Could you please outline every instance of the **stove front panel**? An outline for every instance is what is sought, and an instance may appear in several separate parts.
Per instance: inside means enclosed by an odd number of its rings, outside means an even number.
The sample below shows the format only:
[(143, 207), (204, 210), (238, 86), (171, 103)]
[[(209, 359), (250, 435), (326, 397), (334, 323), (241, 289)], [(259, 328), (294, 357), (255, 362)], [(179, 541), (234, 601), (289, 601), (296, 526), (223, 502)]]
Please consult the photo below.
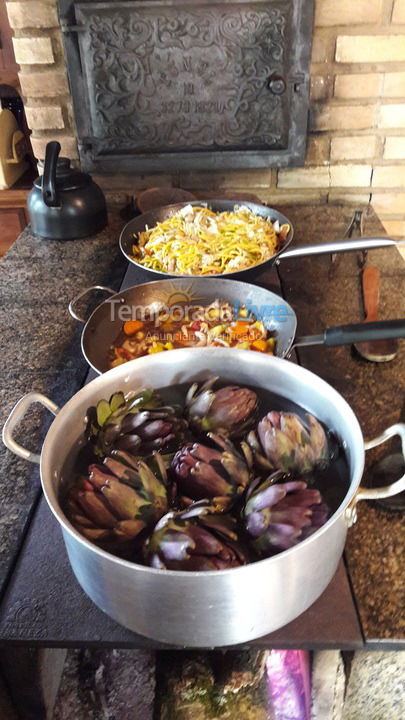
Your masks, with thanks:
[(305, 0), (272, 0), (265, 2), (216, 2), (201, 0), (197, 2), (141, 0), (137, 2), (90, 2), (70, 3), (70, 19), (74, 11), (74, 24), (66, 17), (62, 19), (83, 167), (93, 170), (112, 169), (118, 157), (126, 169), (138, 171), (225, 167), (259, 167), (300, 163), (304, 156), (308, 102), (308, 68), (312, 29), (311, 1)]

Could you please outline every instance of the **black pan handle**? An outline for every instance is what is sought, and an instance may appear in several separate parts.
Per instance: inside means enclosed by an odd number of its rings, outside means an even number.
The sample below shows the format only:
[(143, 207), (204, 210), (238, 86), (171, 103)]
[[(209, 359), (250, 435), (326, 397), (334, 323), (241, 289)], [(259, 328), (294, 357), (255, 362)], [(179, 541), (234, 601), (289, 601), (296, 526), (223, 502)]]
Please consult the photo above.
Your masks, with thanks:
[(302, 346), (319, 345), (336, 346), (392, 338), (405, 338), (405, 318), (392, 320), (373, 322), (366, 322), (343, 325), (325, 329), (323, 334), (308, 336), (304, 336), (296, 339), (293, 347)]
[(45, 156), (44, 171), (42, 181), (42, 195), (44, 203), (49, 207), (57, 207), (59, 203), (56, 190), (56, 169), (58, 157), (61, 149), (60, 143), (56, 141), (47, 143)]

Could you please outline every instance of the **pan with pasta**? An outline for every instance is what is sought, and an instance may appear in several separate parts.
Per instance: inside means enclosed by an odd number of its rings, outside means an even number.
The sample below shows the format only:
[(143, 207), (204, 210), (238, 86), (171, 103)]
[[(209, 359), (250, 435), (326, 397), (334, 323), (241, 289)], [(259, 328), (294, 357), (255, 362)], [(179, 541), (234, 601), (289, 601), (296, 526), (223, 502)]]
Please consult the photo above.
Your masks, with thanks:
[(158, 222), (151, 228), (147, 227), (136, 235), (132, 247), (132, 257), (139, 264), (151, 270), (170, 274), (189, 275), (221, 275), (241, 271), (262, 263), (275, 255), (290, 232), (290, 226), (256, 214), (247, 206), (235, 206), (232, 211), (215, 212), (209, 208), (191, 204), (183, 207), (170, 217)]

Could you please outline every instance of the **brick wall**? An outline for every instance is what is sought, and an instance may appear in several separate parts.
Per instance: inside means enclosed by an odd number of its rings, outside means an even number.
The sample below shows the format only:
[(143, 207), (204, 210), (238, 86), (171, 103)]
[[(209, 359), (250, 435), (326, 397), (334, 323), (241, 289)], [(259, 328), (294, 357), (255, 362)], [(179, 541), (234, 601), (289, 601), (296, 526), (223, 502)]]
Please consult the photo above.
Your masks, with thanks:
[[(405, 0), (316, 0), (316, 7), (311, 76), (310, 128), (305, 168), (294, 169), (209, 172), (186, 172), (175, 175), (99, 178), (97, 179), (115, 198), (152, 185), (177, 185), (201, 193), (206, 190), (249, 191), (275, 206), (291, 202), (372, 202), (383, 220), (387, 231), (395, 235), (405, 235)], [(7, 4), (10, 21), (15, 33), (14, 45), (17, 60), (21, 66), (20, 80), (26, 101), (27, 118), (32, 130), (32, 145), (37, 158), (43, 158), (45, 144), (50, 137), (59, 139), (64, 154), (77, 158), (72, 109), (65, 72), (61, 34), (58, 24), (55, 0), (11, 0)]]
[(25, 102), (26, 115), (28, 124), (32, 130), (31, 142), (35, 156), (39, 159), (44, 158), (44, 149), (49, 139), (58, 139), (62, 147), (62, 153), (72, 158), (78, 158), (73, 121), (72, 107), (66, 73), (61, 34), (58, 20), (56, 0), (32, 0), (20, 1), (6, 2), (10, 24), (14, 32), (14, 49), (16, 60), (20, 65), (20, 82)]

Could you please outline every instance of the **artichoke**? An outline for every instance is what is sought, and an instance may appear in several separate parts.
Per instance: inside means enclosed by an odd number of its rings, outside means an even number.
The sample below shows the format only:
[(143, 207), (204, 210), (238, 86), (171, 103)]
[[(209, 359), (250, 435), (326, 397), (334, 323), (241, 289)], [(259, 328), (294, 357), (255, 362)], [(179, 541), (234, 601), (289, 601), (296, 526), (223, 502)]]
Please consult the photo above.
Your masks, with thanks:
[(240, 566), (247, 563), (245, 554), (239, 543), (236, 531), (236, 521), (231, 516), (217, 513), (215, 508), (206, 503), (196, 503), (180, 513), (170, 512), (159, 521), (152, 535), (147, 542), (145, 548), (145, 553), (147, 560), (152, 567), (171, 570), (198, 571), (220, 570)]
[(214, 431), (224, 436), (235, 437), (240, 437), (254, 424), (258, 403), (258, 399), (256, 393), (249, 389), (236, 386), (226, 386), (214, 391), (212, 387), (218, 378), (213, 376), (199, 388), (197, 384), (192, 385), (186, 397), (186, 412), (191, 428), (197, 432), (203, 432)]
[(306, 427), (300, 417), (294, 413), (271, 411), (260, 420), (257, 427), (257, 433), (251, 432), (247, 435), (247, 440), (253, 452), (258, 465), (268, 470), (279, 470), (302, 474), (310, 472), (318, 466), (323, 466), (327, 464), (329, 457), (328, 440), (323, 427), (313, 415), (307, 414), (308, 427)]
[(157, 452), (147, 463), (126, 453), (117, 453), (105, 459), (103, 464), (91, 464), (88, 469), (88, 476), (80, 477), (68, 490), (66, 501), (66, 513), (73, 525), (86, 537), (106, 547), (112, 542), (120, 544), (133, 540), (146, 528), (152, 529), (154, 525), (168, 510), (167, 494), (164, 481), (166, 477), (165, 468)]
[(145, 389), (126, 399), (122, 392), (116, 393), (111, 397), (109, 401), (101, 400), (96, 407), (89, 408), (88, 413), (87, 436), (94, 448), (96, 455), (103, 457), (111, 453), (112, 449), (124, 450), (134, 454), (145, 456), (156, 450), (169, 450), (174, 447), (175, 442), (180, 443), (184, 438), (187, 425), (176, 408), (162, 405), (159, 395), (154, 391), (149, 389)]
[(230, 441), (210, 432), (209, 436), (221, 449), (214, 449), (198, 442), (185, 444), (174, 456), (171, 465), (178, 489), (184, 502), (188, 503), (193, 500), (208, 499), (225, 508), (229, 507), (244, 491), (250, 481), (250, 472), (244, 460)]
[(257, 479), (249, 488), (243, 513), (246, 530), (251, 539), (251, 544), (254, 550), (261, 556), (267, 556), (291, 547), (304, 539), (314, 532), (326, 522), (328, 511), (327, 506), (323, 503), (321, 493), (315, 489), (308, 489), (306, 481), (295, 481), (279, 482), (287, 477), (283, 472), (278, 471), (271, 475), (265, 480)]

